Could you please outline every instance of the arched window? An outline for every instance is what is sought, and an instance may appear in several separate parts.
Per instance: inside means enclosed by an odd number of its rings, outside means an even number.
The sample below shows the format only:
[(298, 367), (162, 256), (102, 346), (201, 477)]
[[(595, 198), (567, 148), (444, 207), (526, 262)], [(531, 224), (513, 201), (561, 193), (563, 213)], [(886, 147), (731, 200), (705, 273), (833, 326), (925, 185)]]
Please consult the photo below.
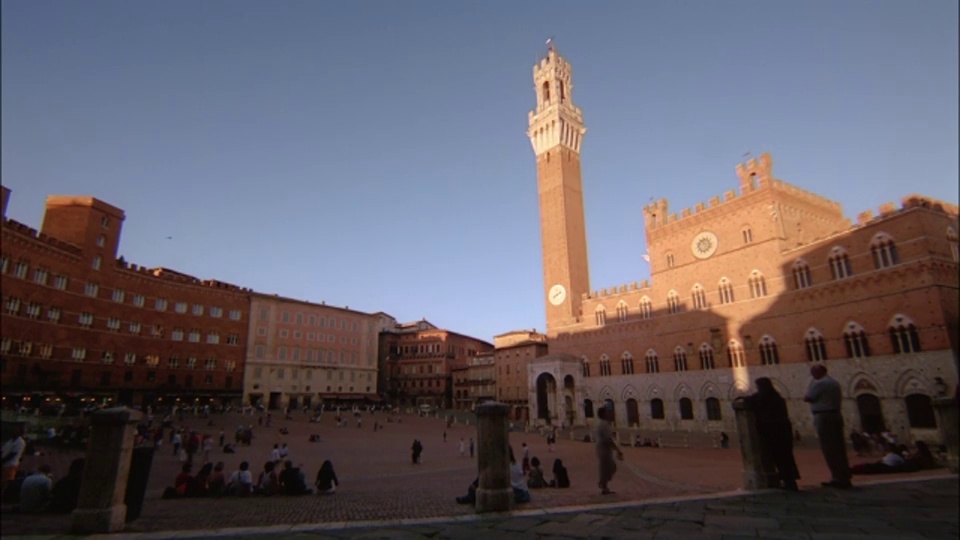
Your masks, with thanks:
[(805, 345), (808, 361), (815, 362), (821, 362), (827, 360), (827, 355), (825, 343), (822, 333), (818, 330), (814, 328), (810, 328), (806, 333), (805, 338)]
[(678, 313), (681, 309), (681, 304), (680, 299), (678, 293), (674, 290), (669, 291), (667, 300), (668, 308), (669, 313), (673, 314)]
[(681, 417), (682, 420), (694, 420), (692, 401), (688, 398), (684, 397), (679, 400), (679, 405)]
[(590, 364), (588, 358), (584, 356), (585, 357), (581, 357), (582, 373), (583, 377), (587, 378), (590, 377)]
[(892, 266), (898, 263), (899, 259), (895, 243), (891, 237), (885, 233), (879, 233), (871, 240), (871, 251), (873, 258), (875, 268), (880, 269)]
[(692, 288), (691, 295), (694, 308), (698, 310), (706, 309), (707, 306), (705, 293), (702, 286), (698, 283)]
[(831, 273), (834, 280), (844, 279), (852, 275), (852, 271), (849, 258), (845, 250), (841, 247), (837, 246), (832, 249), (828, 260), (831, 269)]
[(655, 373), (659, 373), (658, 355), (655, 350), (651, 348), (647, 351), (645, 356), (646, 368), (646, 373), (650, 374)]
[(898, 314), (891, 319), (889, 326), (889, 333), (894, 354), (903, 354), (920, 352), (921, 350), (917, 329), (912, 320), (902, 315)]
[(958, 250), (958, 236), (956, 231), (952, 227), (948, 227), (946, 231), (946, 236), (949, 244), (951, 255), (952, 260), (956, 262), (960, 261), (960, 250)]
[(562, 102), (566, 99), (564, 82), (561, 80), (562, 81), (558, 81), (559, 85), (559, 93), (561, 102)]
[(628, 307), (625, 301), (621, 300), (617, 305), (616, 309), (619, 322), (624, 322), (627, 320), (628, 312)]
[(722, 417), (721, 408), (719, 399), (714, 397), (710, 397), (705, 400), (706, 411), (707, 415), (707, 419), (711, 421), (721, 421)]
[(587, 418), (594, 418), (594, 413), (593, 402), (589, 399), (584, 399), (584, 416)]
[(609, 356), (605, 354), (602, 354), (599, 361), (600, 369), (600, 376), (607, 376), (611, 375), (611, 372)]
[(911, 428), (930, 429), (936, 429), (937, 425), (932, 406), (930, 397), (922, 394), (913, 394), (906, 396), (905, 401), (909, 422)]
[(745, 354), (743, 348), (736, 340), (732, 340), (728, 343), (727, 354), (730, 367), (746, 367)]
[(685, 350), (681, 346), (677, 346), (674, 351), (675, 371), (687, 371), (687, 358)]
[(750, 227), (745, 227), (741, 229), (741, 233), (743, 242), (743, 244), (747, 244), (752, 243), (752, 231)]
[(779, 364), (779, 358), (777, 345), (774, 339), (768, 335), (764, 335), (760, 341), (759, 349), (761, 357), (761, 361), (763, 365), (775, 365)]
[(606, 321), (605, 309), (603, 305), (598, 305), (595, 310), (595, 318), (597, 326), (604, 326)]
[(715, 369), (714, 350), (709, 344), (703, 343), (700, 347), (699, 352), (700, 364), (701, 370), (708, 370)]
[(797, 289), (803, 289), (811, 286), (812, 282), (810, 276), (810, 272), (808, 264), (802, 259), (799, 259), (793, 263), (792, 270), (795, 285)]
[(544, 81), (542, 85), (542, 98), (545, 105), (549, 102), (550, 98), (550, 88), (549, 81)]
[(650, 401), (651, 413), (651, 419), (664, 419), (665, 416), (664, 411), (663, 401), (659, 398), (655, 398)]
[(645, 296), (641, 299), (639, 309), (640, 307), (641, 318), (648, 319), (652, 317), (652, 302), (650, 298)]
[(748, 280), (751, 294), (751, 298), (760, 298), (766, 296), (767, 292), (763, 275), (757, 270), (753, 270)]
[(623, 374), (634, 374), (634, 361), (632, 356), (629, 351), (624, 351), (621, 357), (621, 368)]
[(846, 327), (844, 333), (844, 339), (847, 351), (848, 358), (865, 358), (871, 356), (867, 335), (862, 326), (855, 322), (849, 322)]
[(734, 302), (734, 290), (732, 285), (728, 278), (724, 277), (720, 281), (718, 287), (719, 295), (721, 304), (728, 304)]
[(674, 268), (675, 264), (675, 258), (673, 254), (669, 252), (666, 256), (667, 266), (669, 268)]

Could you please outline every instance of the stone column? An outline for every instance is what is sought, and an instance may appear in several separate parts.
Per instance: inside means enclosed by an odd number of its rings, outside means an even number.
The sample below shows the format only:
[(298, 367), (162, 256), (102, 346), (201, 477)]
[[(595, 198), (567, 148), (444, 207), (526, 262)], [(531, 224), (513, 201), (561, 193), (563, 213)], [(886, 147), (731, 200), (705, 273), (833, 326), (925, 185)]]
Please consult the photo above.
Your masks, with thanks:
[(509, 437), (507, 427), (507, 420), (510, 407), (503, 403), (488, 402), (477, 407), (478, 420), (477, 425), (479, 484), (476, 494), (476, 503), (475, 507), (477, 512), (493, 512), (510, 510), (513, 504), (513, 492), (510, 480), (509, 461)]
[(960, 454), (960, 427), (957, 426), (960, 419), (958, 416), (958, 404), (953, 398), (947, 397), (933, 398), (933, 406), (937, 416), (938, 426), (942, 442), (946, 446), (947, 452), (947, 465), (950, 471), (956, 473), (958, 472), (958, 454)]
[(118, 532), (124, 529), (127, 508), (124, 502), (134, 442), (136, 425), (142, 418), (142, 413), (125, 407), (115, 407), (97, 412), (90, 417), (91, 433), (81, 485), (77, 508), (72, 515), (71, 532), (81, 534)]
[(745, 490), (755, 490), (776, 487), (779, 481), (771, 457), (762, 450), (756, 424), (755, 412), (741, 400), (734, 400), (733, 407), (735, 412), (738, 437), (743, 466), (743, 484)]

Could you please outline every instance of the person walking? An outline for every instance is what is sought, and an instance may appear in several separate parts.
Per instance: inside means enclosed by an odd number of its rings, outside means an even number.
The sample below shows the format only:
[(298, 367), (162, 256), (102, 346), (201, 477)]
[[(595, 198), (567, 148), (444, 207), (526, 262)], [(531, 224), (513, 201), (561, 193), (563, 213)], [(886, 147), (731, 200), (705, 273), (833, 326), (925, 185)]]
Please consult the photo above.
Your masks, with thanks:
[(839, 383), (827, 374), (827, 368), (821, 364), (816, 364), (810, 368), (812, 379), (804, 399), (810, 406), (822, 453), (831, 472), (831, 481), (821, 483), (823, 486), (843, 489), (852, 487), (850, 469), (846, 451), (843, 418), (841, 412), (842, 391)]
[[(756, 380), (757, 392), (744, 399), (745, 404), (755, 411), (758, 434), (762, 448), (772, 459), (777, 469), (783, 489), (793, 491), (798, 491), (797, 481), (800, 477), (793, 453), (793, 429), (789, 417), (785, 400), (776, 390), (769, 378), (761, 377)], [(727, 448), (726, 441), (723, 441), (722, 447)]]
[(595, 435), (595, 448), (598, 460), (599, 470), (599, 486), (603, 495), (615, 493), (609, 489), (609, 483), (612, 479), (617, 469), (613, 456), (615, 451), (618, 460), (623, 460), (623, 455), (622, 451), (613, 440), (609, 423), (610, 411), (607, 407), (601, 407), (598, 411), (599, 420)]

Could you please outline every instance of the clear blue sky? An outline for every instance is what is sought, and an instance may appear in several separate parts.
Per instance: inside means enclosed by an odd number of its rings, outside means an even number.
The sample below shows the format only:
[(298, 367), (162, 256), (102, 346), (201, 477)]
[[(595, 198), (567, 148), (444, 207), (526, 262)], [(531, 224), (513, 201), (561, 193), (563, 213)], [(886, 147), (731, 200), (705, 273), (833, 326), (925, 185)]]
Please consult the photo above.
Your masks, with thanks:
[(745, 151), (773, 153), (777, 177), (840, 201), (849, 216), (916, 192), (956, 202), (958, 175), (958, 6), (956, 0), (891, 1), (483, 1), (68, 1), (4, 0), (2, 4), (2, 181), (14, 191), (8, 216), (39, 227), (46, 194), (91, 194), (127, 211), (120, 253), (132, 262), (177, 270), (303, 299), (390, 313), (403, 321), (426, 317), (438, 325), (483, 338), (516, 328), (544, 328), (535, 162), (525, 133), (528, 111), (535, 102), (530, 68), (551, 34), (574, 69), (574, 101), (583, 109), (588, 129), (582, 153), (592, 288), (597, 289), (648, 277), (641, 208), (651, 197), (666, 197), (677, 211), (737, 186), (734, 168)]

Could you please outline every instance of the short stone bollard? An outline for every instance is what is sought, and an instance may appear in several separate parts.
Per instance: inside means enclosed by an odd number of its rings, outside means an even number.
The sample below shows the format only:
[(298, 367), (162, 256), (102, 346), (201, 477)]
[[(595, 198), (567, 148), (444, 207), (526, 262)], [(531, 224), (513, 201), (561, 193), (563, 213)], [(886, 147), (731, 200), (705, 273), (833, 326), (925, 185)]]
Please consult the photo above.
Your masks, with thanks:
[(942, 442), (946, 446), (947, 452), (947, 465), (950, 471), (954, 473), (958, 473), (958, 455), (960, 455), (960, 430), (958, 414), (958, 403), (953, 398), (947, 397), (933, 398), (933, 406), (937, 416), (938, 426)]
[(773, 488), (779, 486), (779, 480), (771, 457), (762, 448), (757, 428), (755, 411), (742, 400), (735, 400), (733, 404), (743, 466), (743, 485), (745, 490), (753, 490)]
[(509, 405), (495, 402), (487, 402), (477, 407), (477, 426), (479, 483), (476, 492), (475, 508), (477, 512), (496, 512), (510, 510), (513, 504), (513, 491), (510, 480), (508, 419)]
[(127, 508), (124, 502), (134, 444), (136, 425), (143, 417), (143, 413), (124, 407), (117, 407), (98, 411), (91, 416), (91, 436), (88, 448), (77, 507), (72, 514), (71, 532), (81, 534), (118, 532), (124, 530)]

